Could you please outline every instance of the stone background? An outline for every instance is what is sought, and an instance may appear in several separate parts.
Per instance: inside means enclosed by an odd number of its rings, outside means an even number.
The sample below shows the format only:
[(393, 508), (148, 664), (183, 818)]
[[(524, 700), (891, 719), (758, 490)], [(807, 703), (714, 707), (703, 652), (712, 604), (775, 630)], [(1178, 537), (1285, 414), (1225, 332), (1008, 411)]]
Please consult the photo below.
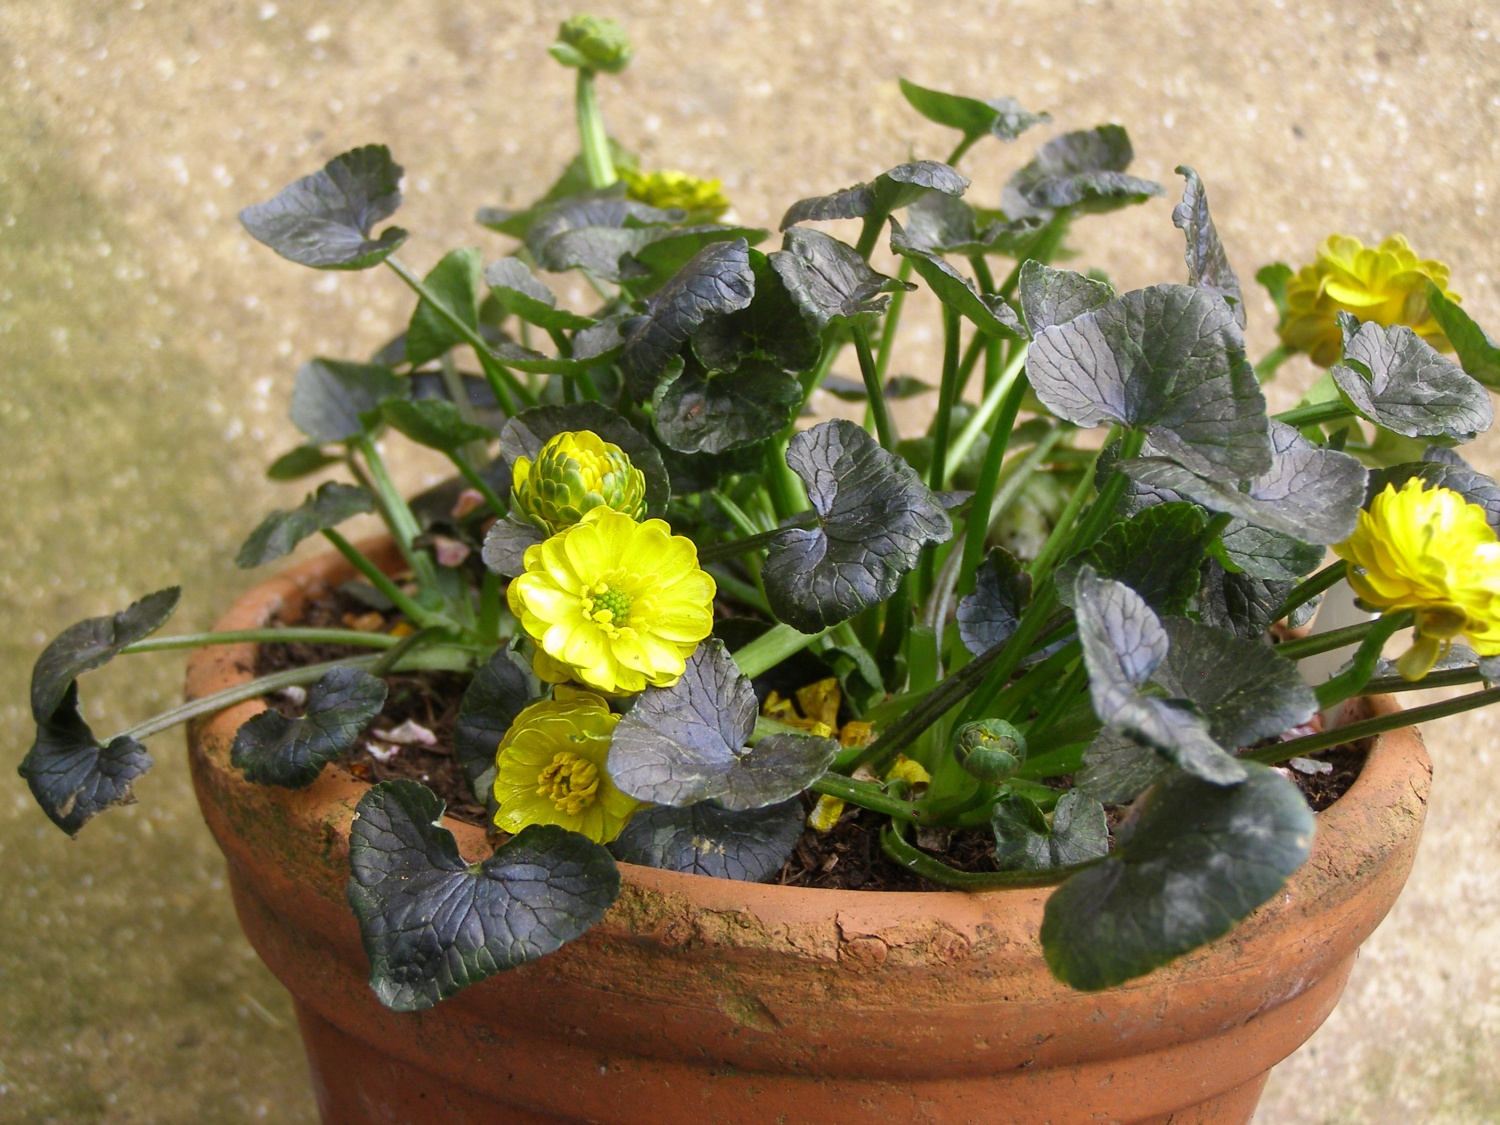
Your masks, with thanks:
[[(497, 256), (504, 242), (471, 224), (475, 206), (528, 201), (574, 150), (570, 80), (544, 53), (566, 5), (514, 0), (10, 0), (0, 11), (0, 510), (0, 713), (4, 762), (18, 763), (31, 735), (23, 694), (34, 653), (61, 626), (176, 581), (188, 590), (174, 627), (201, 628), (251, 579), (227, 563), (265, 509), (296, 503), (302, 489), (265, 483), (262, 466), (297, 439), (283, 414), (296, 365), (313, 353), (362, 358), (405, 321), (412, 301), (389, 273), (317, 274), (281, 261), (242, 234), (234, 214), (356, 143), (388, 142), (407, 169), (407, 262), (425, 269), (449, 246), (478, 243)], [(1244, 279), (1267, 260), (1303, 261), (1331, 230), (1375, 240), (1394, 230), (1453, 267), (1454, 285), (1480, 322), (1500, 326), (1496, 207), (1500, 205), (1500, 11), (1479, 2), (950, 0), (793, 3), (788, 0), (650, 0), (613, 5), (639, 44), (633, 68), (602, 90), (611, 129), (648, 162), (722, 177), (743, 221), (773, 226), (790, 200), (847, 185), (913, 155), (942, 158), (954, 138), (906, 109), (896, 77), (985, 97), (1008, 93), (1056, 121), (1011, 149), (986, 141), (964, 160), (976, 200), (995, 201), (1004, 176), (1050, 133), (1117, 120), (1131, 128), (1141, 173), (1176, 187), (1173, 166), (1190, 162), (1206, 178), (1220, 231)], [(103, 817), (73, 843), (47, 824), (8, 765), (0, 781), (0, 1122), (311, 1122), (314, 1116), (288, 1002), (237, 933), (218, 857), (193, 805), (177, 732), (155, 740), (158, 767), (139, 787), (141, 804)], [(1483, 784), (1494, 776), (1493, 717), (1434, 724), (1428, 738), (1438, 767), (1428, 828), (1411, 887), (1362, 955), (1343, 1005), (1307, 1047), (1275, 1072), (1258, 1120), (1266, 1125), (1476, 1125), (1500, 1121), (1500, 814)], [(1123, 289), (1184, 276), (1170, 199), (1076, 227), (1079, 263), (1104, 267)], [(101, 730), (118, 729), (172, 700), (182, 660), (164, 655), (89, 680), (87, 716)], [(939, 359), (930, 310), (915, 322), (897, 368), (933, 377)], [(1257, 296), (1250, 305), (1252, 354), (1271, 346), (1271, 306)], [(1301, 363), (1286, 368), (1272, 405), (1287, 407), (1314, 374)], [(416, 487), (436, 466), (407, 457), (401, 479)], [(1500, 445), (1485, 438), (1474, 455), (1494, 473)]]

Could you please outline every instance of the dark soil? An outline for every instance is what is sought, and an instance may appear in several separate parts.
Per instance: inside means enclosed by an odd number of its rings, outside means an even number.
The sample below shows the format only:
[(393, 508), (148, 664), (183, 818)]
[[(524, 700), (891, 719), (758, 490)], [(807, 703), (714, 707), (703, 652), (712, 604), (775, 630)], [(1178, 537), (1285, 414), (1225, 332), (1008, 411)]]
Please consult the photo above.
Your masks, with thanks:
[[(447, 802), (447, 815), (489, 829), (484, 807), (476, 798), (453, 751), (453, 728), (466, 679), (454, 672), (388, 675), (389, 694), (383, 711), (341, 763), (357, 778), (373, 783), (402, 777), (422, 782)], [(888, 861), (879, 846), (880, 815), (849, 804), (835, 829), (825, 834), (807, 830), (774, 881), (791, 886), (846, 890), (917, 891), (945, 889)], [(1322, 812), (1347, 791), (1358, 776), (1366, 754), (1364, 748), (1343, 746), (1315, 755), (1313, 760), (1331, 762), (1332, 772), (1311, 774), (1291, 769), (1284, 770), (1299, 787), (1315, 812)], [(914, 842), (923, 850), (961, 871), (994, 871), (991, 834), (985, 829), (923, 833)], [(260, 646), (256, 675), (317, 662), (370, 653), (369, 649), (296, 643)], [(338, 591), (322, 601), (308, 604), (298, 625), (350, 627), (363, 616), (366, 627), (375, 623), (369, 605)], [(386, 761), (391, 745), (372, 736), (371, 732), (392, 730), (411, 719), (436, 736), (433, 747), (403, 745)], [(288, 715), (300, 714), (301, 704), (282, 694), (267, 701)], [(1123, 817), (1124, 809), (1108, 809), (1111, 831)], [(381, 614), (380, 630), (388, 629), (396, 617), (390, 612)], [(1072, 778), (1056, 778), (1047, 782), (1067, 789)], [(813, 800), (803, 795), (809, 810)]]

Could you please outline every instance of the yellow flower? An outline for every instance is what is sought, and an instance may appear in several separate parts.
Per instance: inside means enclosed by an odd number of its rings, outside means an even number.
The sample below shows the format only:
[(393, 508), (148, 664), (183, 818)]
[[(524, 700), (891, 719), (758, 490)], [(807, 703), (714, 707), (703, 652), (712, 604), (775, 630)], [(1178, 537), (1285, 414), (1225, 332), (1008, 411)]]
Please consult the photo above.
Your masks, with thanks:
[(1426, 284), (1433, 281), (1454, 303), (1462, 299), (1447, 290), (1449, 267), (1439, 261), (1418, 259), (1403, 236), (1393, 235), (1372, 250), (1354, 238), (1333, 234), (1319, 247), (1315, 261), (1288, 280), (1286, 288), (1287, 317), (1279, 332), (1284, 345), (1307, 352), (1316, 365), (1328, 367), (1338, 363), (1342, 355), (1342, 334), (1335, 315), (1346, 310), (1362, 321), (1372, 321), (1383, 326), (1406, 325), (1435, 347), (1450, 351), (1450, 345), (1428, 309)]
[(715, 582), (697, 564), (696, 546), (686, 537), (674, 536), (665, 521), (649, 520), (641, 523), (601, 505), (587, 512), (578, 524), (525, 551), (525, 572), (509, 584), (508, 605), (538, 648), (532, 665), (539, 678), (555, 684), (575, 679), (604, 693), (621, 694), (674, 685), (685, 669), (685, 660), (711, 632)]
[(561, 689), (557, 698), (532, 704), (520, 713), (498, 747), (494, 793), (499, 806), (494, 823), (505, 832), (515, 833), (531, 824), (553, 824), (584, 835), (601, 844), (614, 839), (642, 803), (616, 789), (605, 768), (612, 731), (619, 718), (602, 698), (587, 692)]
[(586, 430), (557, 433), (544, 444), (534, 462), (523, 456), (514, 461), (512, 476), (512, 504), (517, 513), (552, 535), (576, 524), (588, 510), (604, 505), (637, 520), (644, 517), (646, 510), (644, 477), (621, 448)]
[(647, 172), (621, 168), (618, 173), (626, 186), (628, 198), (661, 209), (679, 208), (707, 219), (716, 218), (730, 207), (730, 202), (722, 193), (722, 182), (717, 179), (704, 180), (677, 170), (662, 170)]
[(1349, 562), (1348, 581), (1362, 602), (1384, 611), (1415, 610), (1415, 644), (1398, 661), (1398, 670), (1407, 680), (1420, 680), (1460, 635), (1466, 635), (1481, 656), (1500, 655), (1500, 543), (1485, 518), (1485, 510), (1451, 489), (1426, 487), (1420, 478), (1411, 478), (1399, 491), (1389, 484), (1359, 516), (1355, 534), (1333, 549)]

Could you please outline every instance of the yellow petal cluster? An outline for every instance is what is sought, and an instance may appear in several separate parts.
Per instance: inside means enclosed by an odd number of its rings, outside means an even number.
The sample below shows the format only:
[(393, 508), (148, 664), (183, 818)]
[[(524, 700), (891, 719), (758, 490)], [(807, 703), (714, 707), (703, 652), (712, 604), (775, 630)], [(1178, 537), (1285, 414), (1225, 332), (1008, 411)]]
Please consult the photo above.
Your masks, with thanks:
[(1289, 280), (1286, 287), (1287, 317), (1279, 332), (1284, 345), (1308, 353), (1314, 363), (1325, 368), (1338, 363), (1342, 355), (1342, 334), (1335, 315), (1345, 310), (1359, 319), (1386, 326), (1403, 325), (1414, 330), (1435, 348), (1451, 350), (1448, 341), (1430, 312), (1427, 300), (1427, 282), (1434, 282), (1454, 303), (1462, 299), (1447, 290), (1449, 266), (1434, 260), (1419, 259), (1402, 235), (1392, 235), (1375, 248), (1367, 248), (1356, 238), (1335, 234), (1318, 247), (1316, 258)]
[(646, 172), (621, 168), (618, 173), (626, 186), (628, 198), (662, 209), (680, 208), (704, 218), (716, 218), (729, 208), (731, 202), (722, 194), (722, 182), (717, 179), (702, 179), (677, 170), (661, 170)]
[(1348, 581), (1362, 602), (1384, 611), (1415, 610), (1415, 642), (1398, 663), (1398, 670), (1407, 680), (1420, 680), (1460, 635), (1465, 635), (1481, 656), (1500, 655), (1500, 544), (1482, 509), (1451, 489), (1426, 487), (1421, 478), (1412, 478), (1399, 490), (1389, 484), (1360, 515), (1354, 535), (1333, 549), (1349, 562)]
[(685, 660), (711, 632), (714, 580), (698, 567), (696, 547), (688, 538), (673, 535), (667, 522), (655, 519), (639, 522), (602, 505), (585, 513), (579, 523), (526, 550), (523, 573), (512, 581), (507, 592), (510, 608), (537, 646), (532, 668), (541, 679), (555, 684), (575, 680), (607, 694), (625, 694), (674, 684), (685, 670)]
[(577, 523), (587, 511), (602, 505), (639, 520), (646, 512), (645, 479), (622, 449), (588, 430), (557, 433), (544, 444), (535, 460), (518, 456), (512, 468), (512, 509), (551, 535)]
[(578, 690), (559, 689), (557, 698), (532, 704), (520, 713), (498, 747), (494, 791), (498, 806), (494, 824), (505, 832), (515, 833), (532, 824), (555, 824), (601, 843), (615, 839), (641, 803), (616, 789), (606, 769), (607, 754), (617, 717), (601, 697)]

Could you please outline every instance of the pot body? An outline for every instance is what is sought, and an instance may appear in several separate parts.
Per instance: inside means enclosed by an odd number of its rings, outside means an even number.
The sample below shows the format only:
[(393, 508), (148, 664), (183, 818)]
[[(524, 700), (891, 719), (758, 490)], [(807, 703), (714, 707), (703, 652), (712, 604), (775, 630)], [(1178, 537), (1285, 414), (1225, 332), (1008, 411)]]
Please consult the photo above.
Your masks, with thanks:
[[(1125, 987), (1091, 995), (1068, 990), (1050, 977), (1036, 938), (1048, 890), (910, 893), (836, 892), (733, 882), (624, 865), (621, 897), (600, 925), (554, 954), (485, 981), (426, 1012), (399, 1015), (382, 1008), (366, 985), (368, 966), (346, 898), (349, 825), (365, 784), (331, 767), (306, 791), (250, 785), (228, 762), (233, 734), (262, 704), (253, 701), (199, 722), (189, 736), (193, 778), (206, 820), (226, 857), (237, 911), (250, 941), (295, 998), (323, 1118), (328, 1123), (691, 1125), (834, 1122), (952, 1125), (1242, 1125), (1249, 1120), (1269, 1069), (1303, 1043), (1333, 1009), (1362, 941), (1390, 909), (1410, 869), (1425, 811), (1431, 766), (1413, 730), (1377, 738), (1359, 781), (1320, 819), (1313, 855), (1281, 893), (1225, 938)], [(333, 555), (304, 564), (247, 593), (219, 624), (233, 630), (296, 617), (305, 598), (351, 576), (343, 560)], [(201, 649), (189, 667), (188, 695), (199, 697), (252, 675), (253, 645)], [(447, 819), (467, 859), (489, 854), (481, 829)]]

